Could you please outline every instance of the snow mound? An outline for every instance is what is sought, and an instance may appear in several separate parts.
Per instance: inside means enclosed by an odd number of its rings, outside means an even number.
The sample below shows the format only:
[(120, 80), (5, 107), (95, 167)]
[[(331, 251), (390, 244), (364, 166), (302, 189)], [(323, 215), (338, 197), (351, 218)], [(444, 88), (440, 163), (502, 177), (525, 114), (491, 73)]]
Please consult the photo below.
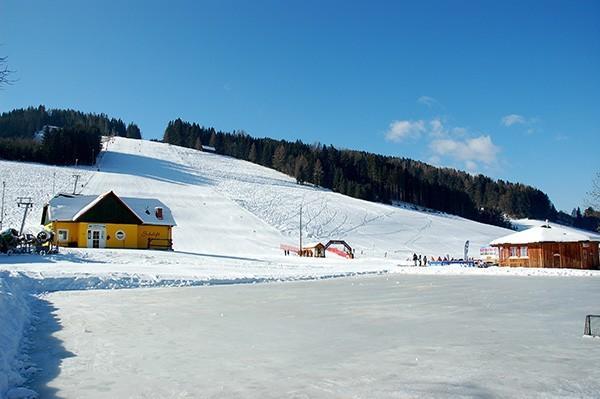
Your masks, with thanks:
[(27, 344), (23, 339), (31, 320), (31, 311), (29, 289), (26, 279), (17, 278), (9, 273), (0, 271), (0, 398), (19, 398), (27, 396), (15, 396), (25, 391), (12, 389), (26, 382), (23, 372), (28, 366), (27, 357), (22, 354), (23, 348)]

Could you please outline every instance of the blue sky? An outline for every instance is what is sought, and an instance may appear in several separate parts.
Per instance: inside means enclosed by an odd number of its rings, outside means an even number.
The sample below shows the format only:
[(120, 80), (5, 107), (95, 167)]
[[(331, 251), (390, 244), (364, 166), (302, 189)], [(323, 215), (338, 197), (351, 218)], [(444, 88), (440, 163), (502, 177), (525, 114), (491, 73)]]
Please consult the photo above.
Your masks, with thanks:
[(583, 206), (594, 173), (600, 170), (600, 1), (418, 1), (411, 2), (285, 1), (101, 1), (27, 1), (5, 0), (0, 3), (0, 55), (6, 55), (18, 81), (0, 92), (0, 111), (37, 104), (106, 113), (139, 124), (145, 138), (161, 137), (167, 121), (178, 117), (223, 130), (242, 129), (255, 136), (294, 139), (411, 158), (533, 185), (547, 192), (559, 210)]

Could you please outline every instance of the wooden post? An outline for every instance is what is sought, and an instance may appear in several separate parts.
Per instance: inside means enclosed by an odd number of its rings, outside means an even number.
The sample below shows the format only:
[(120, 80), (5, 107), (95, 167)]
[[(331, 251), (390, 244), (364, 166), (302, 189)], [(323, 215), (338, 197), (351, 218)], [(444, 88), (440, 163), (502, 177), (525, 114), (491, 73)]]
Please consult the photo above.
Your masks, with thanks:
[(300, 206), (300, 217), (299, 230), (300, 235), (299, 240), (299, 253), (301, 257), (302, 255), (302, 203)]

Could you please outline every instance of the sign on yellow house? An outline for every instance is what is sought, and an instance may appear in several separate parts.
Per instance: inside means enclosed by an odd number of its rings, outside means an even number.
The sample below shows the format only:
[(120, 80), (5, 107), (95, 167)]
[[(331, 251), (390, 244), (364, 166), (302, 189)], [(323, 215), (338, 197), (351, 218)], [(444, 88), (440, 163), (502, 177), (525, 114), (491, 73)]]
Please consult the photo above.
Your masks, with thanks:
[(55, 233), (55, 243), (60, 246), (71, 247), (108, 248), (163, 249), (172, 249), (172, 227), (176, 225), (170, 210), (160, 200), (147, 198), (118, 197), (113, 191), (100, 195), (80, 195), (58, 194), (44, 207), (42, 217), (42, 224)]

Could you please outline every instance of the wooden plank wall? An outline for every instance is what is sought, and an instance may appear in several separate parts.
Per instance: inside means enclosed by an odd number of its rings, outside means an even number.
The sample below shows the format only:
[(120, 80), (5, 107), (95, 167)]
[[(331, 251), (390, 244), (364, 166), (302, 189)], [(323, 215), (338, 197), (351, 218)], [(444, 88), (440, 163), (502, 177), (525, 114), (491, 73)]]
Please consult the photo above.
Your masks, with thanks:
[(596, 242), (576, 242), (574, 243), (551, 243), (531, 244), (527, 245), (528, 249), (528, 257), (510, 257), (510, 245), (499, 246), (500, 256), (500, 266), (519, 267), (535, 267), (558, 268), (593, 269), (600, 269), (600, 256), (599, 244)]

